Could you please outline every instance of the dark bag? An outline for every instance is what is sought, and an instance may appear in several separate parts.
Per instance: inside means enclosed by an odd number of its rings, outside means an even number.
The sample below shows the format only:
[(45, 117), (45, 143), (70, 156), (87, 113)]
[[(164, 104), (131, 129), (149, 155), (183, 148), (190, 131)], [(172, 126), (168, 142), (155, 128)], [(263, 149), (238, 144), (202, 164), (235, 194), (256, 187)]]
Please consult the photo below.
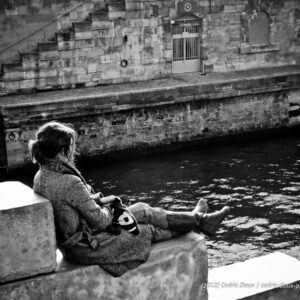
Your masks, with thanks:
[(127, 209), (126, 205), (123, 204), (121, 198), (118, 197), (110, 206), (113, 210), (113, 218), (111, 226), (110, 224), (110, 229), (113, 233), (117, 235), (121, 233), (121, 229), (125, 229), (126, 230), (134, 235), (138, 235), (139, 234), (139, 230), (138, 223), (133, 214)]

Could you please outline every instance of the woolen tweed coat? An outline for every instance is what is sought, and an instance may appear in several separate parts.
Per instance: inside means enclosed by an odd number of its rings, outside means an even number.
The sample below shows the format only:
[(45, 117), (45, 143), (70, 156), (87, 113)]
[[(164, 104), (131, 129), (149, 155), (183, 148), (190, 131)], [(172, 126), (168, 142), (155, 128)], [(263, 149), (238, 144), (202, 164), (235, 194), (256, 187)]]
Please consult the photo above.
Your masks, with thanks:
[(34, 179), (34, 191), (51, 201), (54, 211), (56, 231), (58, 246), (66, 259), (83, 264), (97, 264), (114, 276), (120, 276), (127, 271), (138, 266), (147, 260), (150, 254), (152, 235), (150, 225), (144, 224), (139, 225), (140, 233), (136, 236), (123, 229), (120, 235), (115, 235), (107, 229), (112, 221), (112, 213), (110, 209), (99, 204), (91, 197), (92, 193), (89, 186), (86, 183), (79, 172), (73, 165), (65, 163), (58, 159), (51, 159), (41, 166)]

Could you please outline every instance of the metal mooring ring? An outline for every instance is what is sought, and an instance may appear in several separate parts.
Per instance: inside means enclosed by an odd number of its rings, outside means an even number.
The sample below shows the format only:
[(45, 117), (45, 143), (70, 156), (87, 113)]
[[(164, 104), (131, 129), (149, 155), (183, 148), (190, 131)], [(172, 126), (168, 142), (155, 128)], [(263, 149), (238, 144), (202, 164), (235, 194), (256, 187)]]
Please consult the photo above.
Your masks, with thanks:
[(121, 65), (123, 68), (127, 67), (128, 63), (128, 61), (124, 59), (122, 60), (121, 61)]

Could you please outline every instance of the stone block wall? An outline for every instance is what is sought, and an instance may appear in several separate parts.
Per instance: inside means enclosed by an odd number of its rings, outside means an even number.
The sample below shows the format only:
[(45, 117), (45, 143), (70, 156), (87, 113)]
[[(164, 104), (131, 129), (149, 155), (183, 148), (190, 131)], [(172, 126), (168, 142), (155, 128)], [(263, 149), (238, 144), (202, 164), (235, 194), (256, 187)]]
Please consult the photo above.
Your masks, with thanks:
[[(0, 259), (1, 263), (0, 278), (0, 285), (5, 282), (16, 280), (23, 278), (54, 271), (56, 267), (56, 243), (54, 222), (53, 209), (50, 201), (34, 193), (30, 188), (19, 182), (2, 182), (0, 185), (0, 237), (1, 241), (0, 250)], [(4, 295), (0, 292), (1, 298)]]
[(33, 138), (36, 131), (41, 124), (54, 119), (73, 124), (78, 133), (78, 150), (81, 156), (91, 157), (130, 151), (138, 151), (155, 147), (196, 141), (200, 142), (212, 138), (256, 131), (300, 125), (300, 114), (299, 103), (300, 95), (299, 76), (288, 75), (280, 77), (265, 79), (261, 78), (245, 81), (243, 79), (216, 84), (177, 86), (171, 89), (167, 87), (155, 90), (151, 89), (132, 92), (118, 92), (79, 99), (57, 102), (48, 101), (35, 103), (13, 104), (2, 107), (1, 111), (5, 128), (6, 152), (7, 165), (10, 169), (30, 162), (27, 145), (29, 140)]
[[(207, 15), (203, 20), (203, 54), (207, 71), (224, 72), (231, 70), (240, 70), (287, 65), (299, 64), (300, 44), (300, 1), (285, 1), (281, 0), (277, 1), (260, 1), (260, 5), (255, 5), (255, 1), (245, 0), (231, 1), (219, 0), (213, 9), (214, 13)], [(253, 15), (255, 9), (265, 13), (269, 21), (269, 43), (264, 45), (251, 45), (249, 42), (249, 20)]]
[(250, 96), (244, 97), (229, 98), (215, 101), (204, 101), (182, 104), (169, 105), (162, 107), (156, 107), (140, 110), (135, 110), (124, 112), (117, 112), (104, 116), (99, 116), (84, 123), (79, 123), (75, 122), (75, 126), (80, 133), (78, 142), (80, 154), (88, 155), (113, 151), (118, 151), (130, 148), (144, 148), (158, 146), (175, 143), (186, 142), (207, 138), (250, 131), (250, 130), (270, 128), (283, 125), (288, 120), (287, 111), (287, 101), (281, 101), (287, 96), (280, 94)]
[(175, 238), (171, 240), (153, 244), (150, 256), (147, 262), (117, 278), (113, 277), (102, 269), (97, 265), (85, 266), (71, 264), (65, 261), (60, 261), (56, 272), (0, 285), (1, 300), (37, 299), (40, 300), (64, 300), (68, 299), (79, 300), (96, 300), (100, 299), (111, 300), (119, 299), (128, 300), (136, 299), (143, 300), (208, 300), (207, 287), (207, 278), (208, 274), (207, 259), (207, 250), (204, 236), (193, 233), (188, 234)]
[[(181, 10), (188, 1), (184, 0), (143, 1), (125, 0), (109, 2), (102, 0), (90, 0), (79, 5), (78, 9), (72, 10), (73, 5), (78, 4), (75, 0), (69, 4), (67, 13), (49, 26), (52, 35), (34, 42), (34, 50), (21, 52), (13, 62), (6, 61), (2, 67), (2, 77), (0, 74), (0, 93), (5, 94), (27, 90), (58, 89), (93, 86), (170, 77), (172, 73), (173, 50), (172, 31), (174, 20), (188, 17)], [(300, 60), (300, 2), (295, 0), (264, 0), (259, 2), (251, 0), (220, 0), (216, 1), (206, 0), (192, 0), (192, 12), (188, 15), (201, 20), (200, 40), (200, 58), (204, 66), (203, 72), (221, 72), (298, 64)], [(250, 36), (249, 20), (255, 16), (255, 9), (266, 15), (267, 21), (268, 40), (266, 44), (256, 45), (251, 44)], [(53, 11), (52, 15), (56, 16), (58, 10), (64, 11), (64, 2), (58, 1), (50, 5), (38, 0), (34, 18), (45, 12)], [(3, 26), (3, 41), (11, 39), (18, 40), (19, 36), (8, 36), (7, 31)], [(16, 12), (26, 9), (32, 11), (31, 6), (25, 7), (20, 4), (14, 8)], [(22, 24), (17, 24), (13, 31), (17, 33)], [(8, 13), (11, 9), (5, 9), (1, 11)], [(4, 15), (4, 24), (8, 16)], [(50, 27), (56, 27), (55, 33)]]
[(95, 0), (86, 1), (72, 0), (65, 1), (61, 0), (38, 0), (34, 1), (20, 0), (16, 1), (10, 0), (2, 0), (0, 4), (0, 33), (1, 38), (0, 47), (0, 62), (4, 62), (8, 60), (15, 60), (19, 58), (19, 52), (23, 50), (36, 49), (37, 43), (49, 40), (54, 37), (55, 33), (59, 30), (70, 27), (73, 22), (81, 20), (87, 17), (88, 13), (95, 8)]
[(82, 86), (94, 86), (100, 84), (107, 84), (151, 79), (170, 74), (170, 67), (166, 63), (166, 56), (170, 56), (170, 52), (165, 55), (165, 46), (163, 42), (163, 24), (161, 18), (152, 16), (152, 7), (150, 2), (142, 3), (134, 1), (129, 1), (120, 5), (116, 8), (113, 4), (106, 5), (104, 1), (98, 1), (98, 9), (93, 11), (84, 22), (73, 22), (71, 28), (62, 28), (56, 32), (54, 41), (38, 43), (36, 51), (22, 52), (20, 56), (20, 62), (4, 64), (2, 68), (4, 73), (0, 81), (0, 87), (9, 92), (31, 89), (39, 89), (66, 88)]

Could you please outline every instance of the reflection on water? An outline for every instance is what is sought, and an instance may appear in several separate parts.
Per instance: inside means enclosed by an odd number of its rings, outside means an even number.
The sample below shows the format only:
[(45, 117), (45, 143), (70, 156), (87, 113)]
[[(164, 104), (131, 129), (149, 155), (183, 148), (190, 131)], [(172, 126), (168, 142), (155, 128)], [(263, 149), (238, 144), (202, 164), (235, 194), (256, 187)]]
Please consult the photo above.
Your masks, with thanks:
[(300, 259), (300, 247), (299, 243), (300, 229), (300, 153), (296, 150), (296, 145), (300, 138), (290, 137), (270, 140), (263, 142), (244, 145), (226, 146), (160, 155), (154, 158), (143, 159), (86, 170), (83, 173), (97, 191), (101, 191), (105, 194), (128, 194), (132, 201), (143, 201), (153, 205), (161, 206), (167, 209), (180, 210), (192, 209), (199, 198), (202, 197), (208, 200), (211, 211), (221, 208), (225, 204), (231, 207), (230, 213), (215, 237), (207, 239), (207, 243), (209, 259), (209, 267), (215, 267), (232, 263), (276, 251), (280, 251)]

